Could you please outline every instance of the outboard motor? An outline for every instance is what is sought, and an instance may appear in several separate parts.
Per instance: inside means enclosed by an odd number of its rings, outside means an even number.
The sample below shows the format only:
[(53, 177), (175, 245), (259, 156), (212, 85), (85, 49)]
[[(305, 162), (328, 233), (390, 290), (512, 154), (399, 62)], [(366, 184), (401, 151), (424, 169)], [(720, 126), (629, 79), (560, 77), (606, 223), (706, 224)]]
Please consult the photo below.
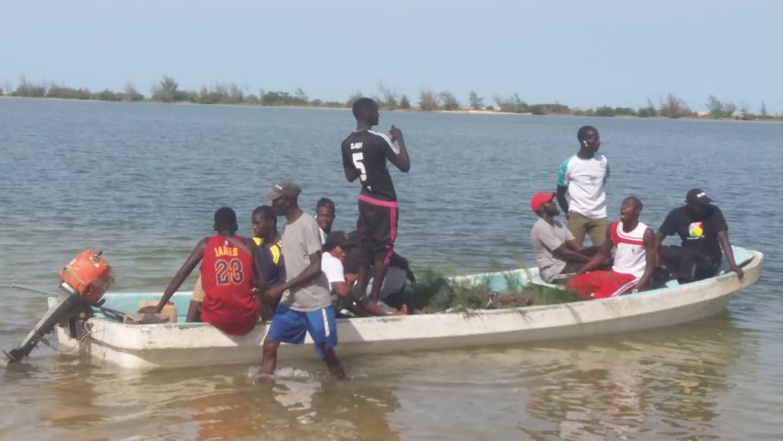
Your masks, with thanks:
[(113, 281), (113, 277), (111, 267), (102, 255), (101, 251), (86, 250), (76, 256), (71, 262), (66, 265), (60, 273), (60, 292), (57, 302), (48, 310), (18, 347), (8, 351), (4, 351), (10, 363), (16, 362), (29, 355), (32, 350), (43, 337), (52, 331), (57, 323), (67, 321), (83, 312), (91, 313), (91, 305), (99, 306), (102, 297)]

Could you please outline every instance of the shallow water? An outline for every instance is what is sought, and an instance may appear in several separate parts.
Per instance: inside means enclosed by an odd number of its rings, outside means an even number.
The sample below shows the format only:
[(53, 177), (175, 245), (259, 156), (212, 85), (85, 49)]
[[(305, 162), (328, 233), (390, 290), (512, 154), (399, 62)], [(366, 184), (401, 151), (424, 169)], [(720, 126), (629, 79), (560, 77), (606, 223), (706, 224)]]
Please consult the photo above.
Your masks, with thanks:
[[(554, 189), (558, 164), (575, 150), (577, 127), (589, 123), (599, 128), (612, 171), (608, 187), (610, 213), (614, 216), (623, 197), (634, 193), (646, 204), (641, 219), (656, 229), (669, 209), (679, 205), (689, 187), (701, 186), (720, 204), (727, 218), (733, 243), (766, 252), (765, 273), (757, 284), (739, 294), (720, 316), (681, 326), (611, 337), (454, 351), (347, 358), (351, 382), (332, 381), (318, 359), (282, 363), (275, 378), (261, 377), (254, 365), (137, 374), (87, 365), (42, 346), (26, 362), (0, 371), (0, 439), (407, 439), (780, 439), (777, 413), (783, 404), (780, 282), (782, 267), (775, 242), (782, 232), (776, 189), (783, 125), (773, 123), (427, 114), (394, 112), (381, 114), (382, 128), (396, 123), (403, 129), (413, 158), (410, 174), (393, 174), (402, 204), (398, 248), (418, 269), (434, 266), (465, 273), (513, 267), (532, 259), (528, 236), (534, 218), (527, 205), (531, 193)], [(263, 191), (279, 178), (294, 178), (304, 186), (303, 205), (310, 209), (321, 196), (330, 196), (337, 204), (336, 228), (351, 229), (356, 216), (356, 186), (343, 181), (338, 144), (354, 125), (349, 111), (66, 102), (0, 99), (0, 173), (3, 177), (0, 197), (1, 294), (6, 306), (0, 312), (0, 346), (14, 347), (44, 311), (44, 298), (5, 288), (13, 281), (51, 290), (60, 266), (86, 247), (102, 248), (117, 273), (116, 290), (162, 290), (200, 237), (210, 234), (212, 212), (221, 205), (234, 206), (240, 217), (240, 228), (249, 235), (249, 212), (262, 202)]]

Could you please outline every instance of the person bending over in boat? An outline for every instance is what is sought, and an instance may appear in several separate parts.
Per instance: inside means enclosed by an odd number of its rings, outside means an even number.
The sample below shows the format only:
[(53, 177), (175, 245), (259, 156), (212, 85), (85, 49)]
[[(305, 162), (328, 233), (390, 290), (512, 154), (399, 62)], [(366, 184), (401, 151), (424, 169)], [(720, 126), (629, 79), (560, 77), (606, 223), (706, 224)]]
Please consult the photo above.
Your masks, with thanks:
[[(675, 274), (682, 283), (706, 279), (717, 274), (721, 264), (721, 246), (726, 256), (730, 270), (736, 272), (741, 280), (744, 274), (743, 270), (736, 264), (729, 239), (727, 223), (720, 209), (711, 203), (712, 201), (703, 190), (694, 188), (686, 194), (685, 205), (672, 210), (667, 216), (656, 234), (656, 246), (660, 263)], [(681, 246), (661, 246), (664, 238), (677, 234), (682, 239)]]
[[(379, 301), (395, 309), (401, 309), (405, 301), (405, 294), (408, 287), (416, 284), (416, 279), (407, 259), (393, 250), (389, 262), (386, 273), (382, 281)], [(360, 266), (367, 261), (366, 252), (359, 246), (351, 248), (344, 262), (345, 272), (351, 274), (357, 274)], [(358, 242), (360, 235), (359, 230), (354, 230), (348, 234), (354, 240)], [(371, 279), (368, 286), (364, 291), (366, 296), (370, 296), (371, 286), (374, 281)], [(370, 271), (371, 274), (373, 269), (371, 266)], [(356, 286), (354, 289), (359, 290)]]
[[(553, 193), (537, 193), (530, 199), (530, 206), (533, 212), (539, 216), (531, 231), (531, 241), (541, 279), (548, 283), (561, 282), (573, 275), (576, 271), (589, 261), (591, 257), (596, 255), (599, 247), (586, 247), (577, 241), (571, 232), (555, 218), (560, 213), (554, 201), (557, 194)], [(610, 259), (602, 264), (608, 269), (611, 265)]]
[(171, 297), (200, 261), (201, 281), (205, 295), (201, 304), (191, 301), (189, 315), (200, 306), (200, 319), (230, 335), (242, 335), (252, 331), (258, 319), (259, 302), (253, 293), (254, 287), (263, 292), (266, 288), (263, 272), (257, 257), (257, 250), (254, 241), (235, 235), (238, 228), (236, 215), (233, 209), (224, 206), (214, 213), (214, 224), (215, 236), (205, 238), (200, 241), (166, 288), (160, 301), (156, 307), (141, 308), (140, 312), (160, 312)]
[(336, 216), (336, 212), (334, 202), (328, 198), (322, 198), (317, 202), (314, 216), (318, 224), (320, 231), (322, 245), (325, 241), (327, 236), (331, 231), (332, 225)]
[[(282, 251), (282, 240), (277, 228), (277, 217), (271, 207), (267, 205), (258, 206), (253, 212), (251, 219), (254, 236), (253, 240), (258, 247), (258, 256), (264, 275), (267, 287), (272, 287), (285, 282), (286, 276)], [(277, 304), (264, 302), (261, 309), (261, 315), (266, 321), (271, 319)]]
[(346, 374), (334, 350), (337, 343), (336, 325), (327, 278), (321, 270), (322, 250), (318, 225), (312, 216), (304, 214), (298, 204), (298, 197), (301, 192), (300, 186), (293, 181), (280, 181), (264, 196), (272, 202), (272, 208), (276, 215), (284, 215), (287, 220), (282, 237), (282, 247), (287, 281), (268, 289), (267, 296), (273, 301), (280, 299), (264, 341), (261, 371), (272, 375), (276, 369), (277, 353), (280, 343), (303, 344), (306, 333), (309, 333), (314, 343), (316, 353), (323, 359), (334, 376), (342, 377)]
[(358, 244), (348, 233), (341, 231), (333, 231), (328, 235), (323, 247), (322, 270), (329, 282), (332, 292), (338, 296), (337, 310), (341, 310), (343, 307), (360, 316), (374, 316), (407, 315), (407, 308), (404, 304), (399, 311), (387, 312), (380, 308), (377, 303), (370, 302), (364, 292), (358, 287), (352, 288), (356, 279), (356, 273), (346, 273), (343, 264), (349, 252)]
[(359, 215), (357, 227), (361, 233), (361, 247), (365, 249), (368, 258), (359, 269), (356, 283), (364, 290), (369, 284), (369, 267), (373, 264), (373, 282), (369, 301), (378, 302), (382, 282), (391, 257), (397, 233), (398, 215), (398, 204), (395, 189), (387, 167), (387, 159), (401, 171), (407, 173), (410, 168), (410, 161), (401, 130), (392, 125), (389, 135), (371, 130), (379, 121), (379, 112), (377, 102), (368, 98), (360, 98), (355, 101), (352, 109), (357, 123), (356, 130), (347, 136), (341, 146), (344, 171), (347, 181), (352, 182), (358, 178), (362, 184), (358, 203)]
[(557, 199), (568, 221), (568, 227), (578, 243), (583, 243), (585, 235), (589, 234), (593, 246), (599, 246), (603, 244), (609, 223), (607, 219), (605, 184), (610, 173), (606, 157), (597, 153), (601, 144), (598, 130), (591, 126), (583, 126), (578, 131), (579, 151), (567, 159), (561, 164), (558, 175)]
[[(606, 240), (596, 255), (579, 270), (576, 276), (567, 283), (566, 288), (575, 292), (584, 300), (613, 297), (642, 289), (649, 281), (655, 267), (655, 239), (653, 230), (638, 220), (643, 207), (641, 201), (635, 197), (628, 197), (622, 202), (619, 220), (612, 223), (607, 232)], [(611, 271), (594, 271), (609, 257), (613, 247), (617, 247)]]

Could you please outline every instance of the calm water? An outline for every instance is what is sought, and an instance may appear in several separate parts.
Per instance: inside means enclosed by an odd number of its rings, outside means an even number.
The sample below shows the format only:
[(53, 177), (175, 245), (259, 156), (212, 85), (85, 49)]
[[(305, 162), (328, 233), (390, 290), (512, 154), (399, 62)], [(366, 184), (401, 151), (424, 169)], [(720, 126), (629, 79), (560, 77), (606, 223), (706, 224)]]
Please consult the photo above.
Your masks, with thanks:
[[(783, 408), (781, 266), (776, 240), (783, 235), (776, 183), (783, 160), (781, 124), (754, 123), (426, 114), (382, 113), (382, 129), (393, 123), (403, 128), (413, 160), (411, 173), (393, 175), (402, 201), (398, 248), (416, 267), (441, 266), (463, 273), (512, 267), (532, 257), (527, 233), (535, 220), (527, 205), (532, 192), (554, 189), (558, 164), (576, 149), (577, 127), (590, 123), (599, 129), (613, 172), (607, 188), (612, 217), (624, 196), (637, 194), (645, 204), (642, 220), (656, 228), (668, 210), (680, 204), (688, 188), (702, 186), (724, 209), (733, 243), (766, 252), (763, 280), (734, 299), (725, 313), (707, 320), (671, 328), (605, 338), (456, 351), (351, 358), (345, 360), (353, 381), (333, 382), (317, 359), (282, 363), (276, 379), (260, 378), (254, 365), (139, 374), (89, 367), (42, 346), (24, 363), (0, 371), (0, 439), (624, 439), (780, 439), (779, 410)], [(200, 237), (210, 234), (213, 211), (223, 204), (236, 208), (243, 233), (250, 234), (249, 214), (275, 180), (292, 177), (304, 186), (302, 205), (311, 210), (318, 198), (329, 195), (337, 204), (336, 228), (350, 229), (355, 220), (357, 187), (344, 181), (338, 145), (354, 124), (349, 111), (0, 100), (0, 247), (0, 296), (0, 347), (15, 346), (45, 310), (44, 298), (6, 289), (14, 281), (46, 289), (55, 287), (57, 270), (82, 248), (102, 248), (117, 273), (116, 290), (162, 290)]]

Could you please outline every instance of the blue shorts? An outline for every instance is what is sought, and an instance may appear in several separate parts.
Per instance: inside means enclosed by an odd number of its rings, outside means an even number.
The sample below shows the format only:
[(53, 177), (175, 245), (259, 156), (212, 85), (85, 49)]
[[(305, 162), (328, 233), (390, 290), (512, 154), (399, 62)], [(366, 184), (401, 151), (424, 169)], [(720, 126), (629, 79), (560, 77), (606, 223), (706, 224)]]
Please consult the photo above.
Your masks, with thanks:
[(273, 341), (295, 344), (303, 344), (306, 333), (309, 333), (315, 344), (315, 351), (322, 359), (325, 355), (319, 346), (323, 345), (324, 352), (337, 346), (337, 336), (334, 310), (331, 305), (320, 310), (305, 312), (293, 310), (280, 302), (276, 310), (266, 337)]

